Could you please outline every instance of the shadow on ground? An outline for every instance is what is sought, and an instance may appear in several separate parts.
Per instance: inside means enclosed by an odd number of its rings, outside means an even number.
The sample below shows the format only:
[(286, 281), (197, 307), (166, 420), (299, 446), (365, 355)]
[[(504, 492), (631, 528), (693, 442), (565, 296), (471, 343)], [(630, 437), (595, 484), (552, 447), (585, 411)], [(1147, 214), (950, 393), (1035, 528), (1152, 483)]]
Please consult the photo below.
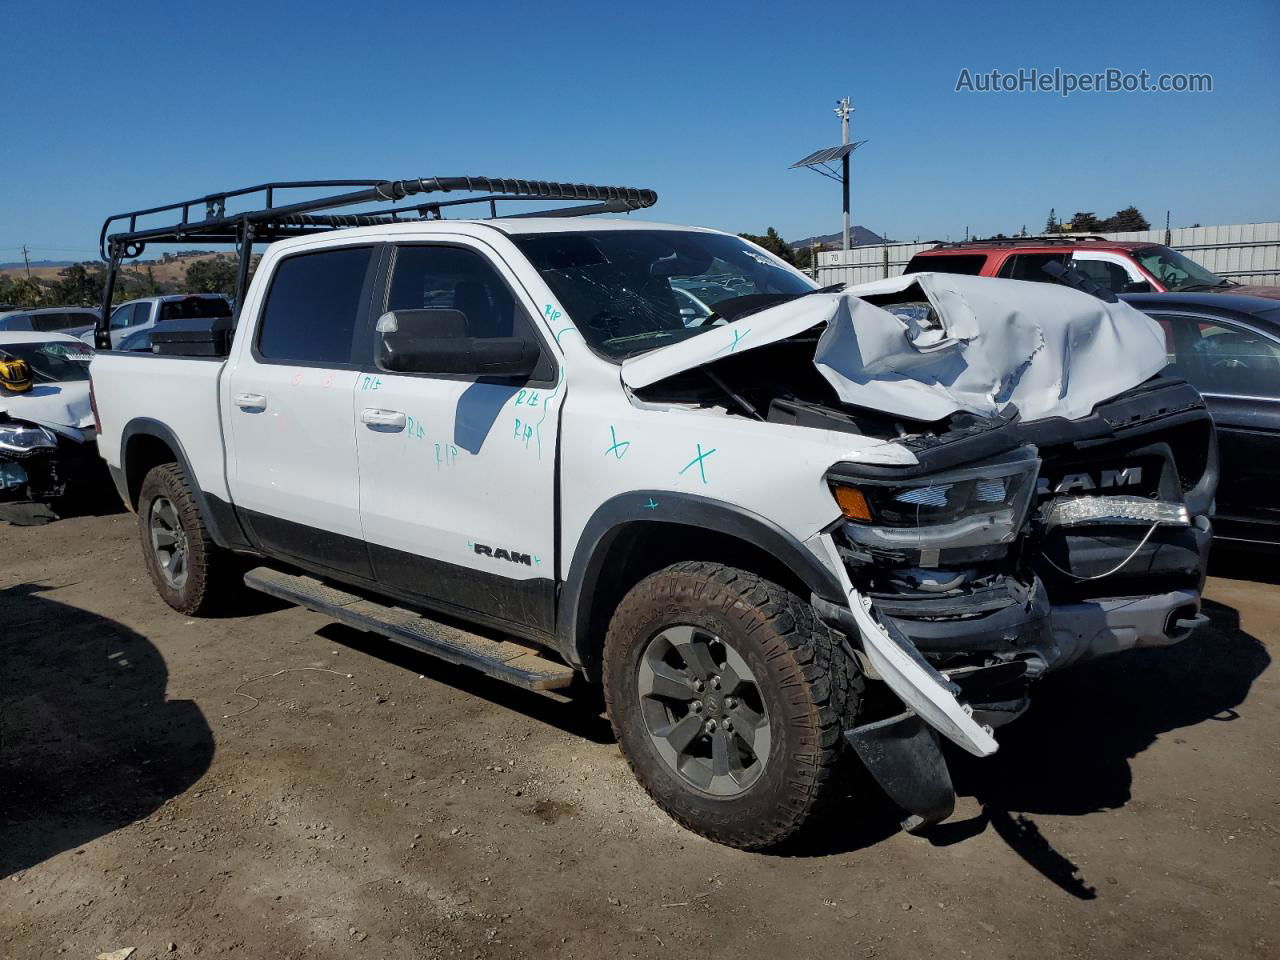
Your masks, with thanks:
[(328, 624), (316, 632), (330, 641), (449, 686), (597, 744), (614, 743), (614, 738), (609, 724), (603, 713), (603, 702), (597, 690), (584, 685), (572, 687), (565, 698), (555, 698), (526, 690), (487, 676), (473, 669), (454, 665), (433, 656), (410, 649), (383, 637), (339, 624)]
[(0, 592), (0, 806), (0, 878), (21, 871), (144, 817), (199, 779), (211, 764), (213, 735), (201, 711), (191, 701), (166, 701), (167, 670), (158, 649), (144, 637), (118, 623), (46, 597), (39, 584), (19, 584)]
[[(1000, 751), (982, 760), (948, 748), (948, 757), (957, 793), (977, 798), (982, 814), (969, 820), (942, 823), (927, 833), (936, 847), (962, 842), (992, 829), (1032, 867), (1072, 896), (1091, 900), (1097, 893), (1073, 862), (1056, 850), (1031, 817), (1035, 814), (1078, 816), (1123, 806), (1131, 799), (1131, 759), (1150, 747), (1162, 734), (1202, 723), (1230, 723), (1257, 677), (1270, 665), (1270, 658), (1262, 642), (1241, 630), (1236, 610), (1207, 600), (1203, 608), (1212, 621), (1186, 641), (1168, 648), (1133, 651), (1108, 657), (1051, 676), (1033, 688), (1032, 707), (1025, 716), (999, 732)], [(552, 700), (399, 646), (377, 636), (334, 624), (318, 631), (326, 638), (600, 744), (614, 741), (593, 690), (578, 690), (568, 704)], [(856, 763), (846, 762), (834, 798), (798, 838), (773, 852), (783, 856), (812, 857), (855, 851), (875, 844), (897, 832), (902, 815)]]
[(1185, 641), (1169, 648), (1141, 650), (1107, 657), (1048, 678), (1035, 689), (1029, 713), (997, 734), (1002, 747), (993, 757), (981, 760), (953, 751), (949, 758), (958, 793), (974, 796), (982, 805), (982, 814), (974, 820), (943, 824), (931, 831), (930, 840), (940, 845), (962, 841), (991, 826), (1020, 856), (1065, 891), (1082, 899), (1092, 899), (1097, 893), (1072, 862), (1055, 849), (1029, 816), (1036, 813), (1075, 816), (1124, 806), (1130, 799), (1133, 780), (1129, 761), (1152, 745), (1162, 734), (1203, 723), (1231, 723), (1255, 680), (1272, 662), (1262, 642), (1240, 629), (1238, 613), (1230, 607), (1208, 601), (1203, 606), (1212, 621)]

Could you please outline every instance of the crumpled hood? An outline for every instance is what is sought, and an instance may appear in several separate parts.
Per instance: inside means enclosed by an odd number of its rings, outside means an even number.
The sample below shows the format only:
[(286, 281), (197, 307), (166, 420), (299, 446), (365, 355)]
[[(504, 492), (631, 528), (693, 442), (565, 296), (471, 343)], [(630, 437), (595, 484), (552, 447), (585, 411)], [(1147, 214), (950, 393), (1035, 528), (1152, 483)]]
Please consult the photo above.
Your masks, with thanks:
[(15, 394), (0, 390), (0, 411), (14, 419), (32, 422), (79, 441), (86, 440), (85, 431), (93, 431), (93, 418), (89, 398), (89, 381), (71, 381), (60, 383), (36, 383), (27, 393)]
[[(640, 388), (736, 352), (760, 348), (825, 323), (815, 354), (814, 362), (843, 402), (911, 419), (934, 421), (961, 410), (990, 416), (1015, 403), (1024, 421), (1054, 416), (1076, 419), (1088, 414), (1096, 404), (1147, 380), (1167, 364), (1165, 339), (1157, 323), (1124, 302), (1108, 303), (1070, 288), (1052, 284), (947, 274), (919, 273), (853, 286), (838, 294), (812, 294), (745, 317), (701, 335), (623, 362), (621, 377), (627, 387)], [(933, 312), (901, 310), (896, 314), (861, 298), (899, 294), (896, 300), (928, 300)]]

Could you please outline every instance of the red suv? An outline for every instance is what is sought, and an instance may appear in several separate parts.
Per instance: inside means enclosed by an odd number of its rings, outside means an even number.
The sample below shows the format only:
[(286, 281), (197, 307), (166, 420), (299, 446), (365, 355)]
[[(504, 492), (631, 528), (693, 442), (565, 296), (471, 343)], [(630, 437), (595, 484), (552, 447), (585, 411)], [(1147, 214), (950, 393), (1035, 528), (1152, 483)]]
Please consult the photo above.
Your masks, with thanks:
[(1243, 286), (1219, 277), (1175, 250), (1157, 243), (1114, 241), (1098, 236), (1083, 235), (980, 240), (943, 244), (913, 256), (904, 272), (942, 272), (1052, 282), (1052, 278), (1042, 270), (1050, 260), (1079, 270), (1100, 285), (1117, 293), (1208, 291), (1268, 297), (1280, 300), (1280, 286)]

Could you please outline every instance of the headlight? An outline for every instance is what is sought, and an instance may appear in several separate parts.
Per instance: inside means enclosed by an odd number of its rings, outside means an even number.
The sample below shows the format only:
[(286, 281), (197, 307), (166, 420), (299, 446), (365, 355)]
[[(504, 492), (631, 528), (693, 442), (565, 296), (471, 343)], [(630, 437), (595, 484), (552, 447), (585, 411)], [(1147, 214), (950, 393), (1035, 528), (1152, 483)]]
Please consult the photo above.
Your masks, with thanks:
[(887, 480), (834, 476), (829, 478), (835, 499), (847, 520), (846, 533), (853, 541), (876, 549), (942, 549), (1000, 544), (1014, 540), (1025, 519), (1033, 495), (1040, 464), (1035, 448), (1029, 445), (999, 459), (956, 470), (908, 480)]
[(0, 449), (15, 455), (22, 456), (28, 455), (42, 449), (57, 449), (57, 436), (45, 429), (36, 425), (21, 423), (0, 423)]

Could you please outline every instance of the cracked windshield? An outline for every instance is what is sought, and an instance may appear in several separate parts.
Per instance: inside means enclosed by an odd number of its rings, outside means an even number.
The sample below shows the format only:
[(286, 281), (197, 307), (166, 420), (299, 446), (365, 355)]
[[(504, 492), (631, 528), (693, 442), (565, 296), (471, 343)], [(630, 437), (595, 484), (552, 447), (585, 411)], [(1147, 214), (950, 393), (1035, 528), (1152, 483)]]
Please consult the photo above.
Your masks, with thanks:
[(611, 230), (518, 236), (512, 239), (540, 272), (583, 337), (594, 350), (610, 359), (619, 360), (692, 337), (743, 315), (812, 291), (812, 283), (736, 237), (675, 230)]

